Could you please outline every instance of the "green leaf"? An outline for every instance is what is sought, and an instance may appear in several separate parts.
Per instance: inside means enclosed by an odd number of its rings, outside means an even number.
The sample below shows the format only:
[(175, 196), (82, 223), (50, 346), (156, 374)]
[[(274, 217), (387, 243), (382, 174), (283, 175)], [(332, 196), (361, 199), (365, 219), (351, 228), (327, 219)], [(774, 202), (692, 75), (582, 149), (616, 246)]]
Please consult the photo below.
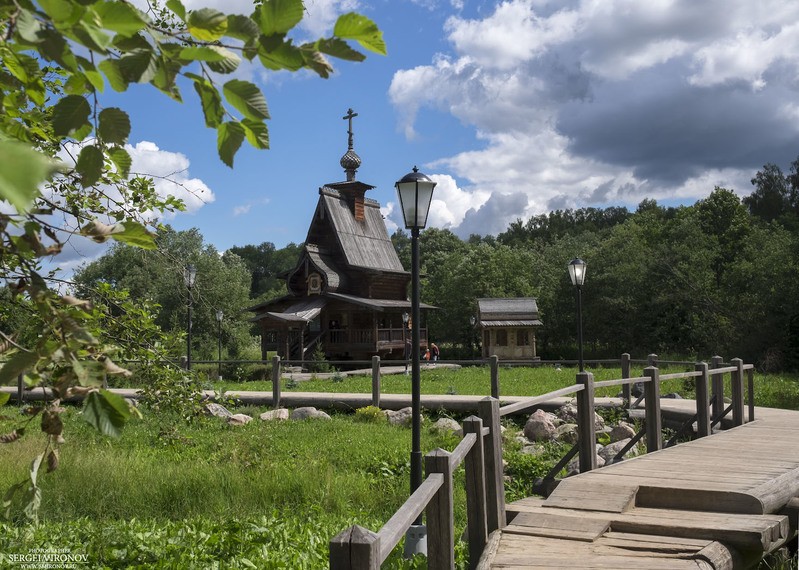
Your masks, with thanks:
[(116, 167), (118, 172), (122, 177), (127, 178), (130, 172), (130, 169), (132, 165), (132, 160), (128, 152), (122, 147), (114, 147), (107, 151), (109, 156)]
[(127, 90), (129, 84), (124, 75), (117, 60), (109, 59), (105, 59), (99, 63), (98, 67), (106, 76), (112, 88), (113, 89), (118, 92), (123, 92)]
[(240, 62), (239, 56), (233, 52), (223, 47), (217, 46), (193, 46), (184, 48), (180, 51), (179, 58), (184, 59), (198, 61), (206, 61), (213, 70), (222, 73), (229, 73), (235, 70), (238, 66)]
[(75, 56), (80, 65), (85, 77), (94, 88), (96, 90), (100, 92), (104, 92), (105, 84), (102, 75), (91, 61), (80, 56)]
[(137, 222), (127, 220), (121, 223), (115, 225), (117, 227), (121, 226), (121, 231), (115, 231), (110, 235), (114, 240), (139, 248), (151, 250), (156, 248), (155, 236), (150, 232), (141, 224)]
[(32, 44), (37, 44), (45, 40), (42, 34), (45, 25), (41, 24), (29, 10), (21, 9), (19, 15), (16, 20), (16, 33), (25, 41)]
[(269, 114), (266, 101), (264, 96), (258, 87), (251, 83), (243, 80), (233, 79), (224, 84), (223, 88), (223, 92), (227, 101), (247, 118), (255, 120), (269, 119)]
[(0, 406), (2, 406), (6, 404), (10, 399), (10, 393), (6, 392), (0, 392)]
[(250, 18), (242, 15), (228, 15), (228, 28), (225, 35), (246, 42), (254, 41), (258, 36), (260, 32), (258, 25)]
[(320, 39), (316, 43), (316, 48), (323, 53), (341, 59), (351, 61), (363, 61), (366, 56), (360, 52), (353, 49), (346, 42), (339, 38)]
[(87, 396), (82, 414), (84, 420), (104, 435), (115, 437), (119, 436), (124, 425), (130, 415), (128, 406), (123, 397), (106, 390), (92, 391)]
[(243, 119), (241, 122), (247, 140), (254, 148), (261, 149), (269, 149), (269, 139), (268, 130), (266, 124), (260, 121), (253, 121), (249, 119)]
[(275, 45), (274, 39), (275, 35), (270, 38), (266, 38), (262, 37), (258, 50), (259, 58), (264, 66), (270, 69), (285, 69), (293, 71), (297, 71), (303, 67), (305, 60), (301, 49), (292, 45), (290, 40), (285, 42), (281, 40)]
[(96, 184), (102, 176), (103, 163), (104, 161), (102, 152), (97, 146), (89, 145), (82, 148), (77, 161), (75, 169), (81, 176), (81, 182), (84, 187), (90, 186)]
[(244, 129), (240, 123), (236, 122), (227, 122), (222, 124), (217, 128), (218, 138), (217, 142), (218, 146), (218, 153), (221, 160), (229, 167), (233, 168), (233, 158), (240, 147), (245, 136)]
[(146, 16), (130, 4), (121, 2), (107, 2), (94, 4), (94, 8), (101, 20), (103, 28), (111, 30), (124, 36), (132, 36), (144, 28), (147, 23)]
[(224, 118), (224, 110), (221, 97), (216, 88), (209, 82), (198, 76), (195, 76), (194, 87), (200, 98), (205, 119), (206, 126), (213, 128), (217, 128), (222, 122)]
[(186, 9), (181, 0), (167, 0), (165, 6), (178, 16), (181, 20), (185, 22), (186, 18)]
[(131, 125), (129, 117), (127, 113), (119, 108), (110, 107), (102, 110), (99, 114), (99, 122), (98, 133), (103, 142), (107, 143), (122, 144), (126, 142), (131, 130)]
[(157, 71), (157, 59), (154, 52), (150, 49), (138, 49), (130, 52), (118, 60), (119, 68), (125, 80), (129, 82), (135, 82), (148, 83), (155, 75)]
[(309, 46), (304, 46), (301, 48), (305, 63), (305, 66), (315, 71), (321, 78), (328, 78), (333, 69), (331, 65), (323, 53)]
[(58, 28), (61, 23), (69, 25), (76, 22), (76, 18), (80, 18), (81, 12), (80, 7), (75, 3), (65, 0), (40, 0), (39, 3), (46, 14), (51, 18)]
[(0, 368), (0, 385), (7, 385), (17, 380), (17, 377), (33, 367), (39, 361), (39, 355), (34, 352), (29, 352), (19, 351)]
[(24, 144), (12, 141), (0, 141), (0, 164), (9, 165), (14, 165), (14, 168), (0, 168), (0, 199), (6, 200), (10, 203), (20, 212), (26, 211), (39, 193), (38, 185), (46, 179), (58, 168), (58, 164)]
[(227, 30), (228, 24), (226, 15), (219, 11), (211, 8), (204, 8), (190, 12), (187, 24), (189, 32), (195, 38), (201, 41), (215, 41), (224, 36)]
[(367, 49), (378, 54), (383, 55), (387, 54), (385, 42), (383, 41), (382, 33), (374, 22), (365, 16), (355, 13), (348, 13), (339, 17), (334, 28), (334, 35), (340, 38), (354, 40)]
[(264, 0), (260, 12), (260, 28), (262, 33), (268, 36), (274, 34), (285, 34), (302, 20), (304, 8), (302, 0)]
[(112, 36), (106, 33), (99, 27), (99, 23), (94, 20), (90, 21), (82, 21), (72, 28), (72, 33), (85, 47), (102, 53), (106, 53), (108, 48), (112, 43)]
[(70, 95), (60, 99), (53, 108), (53, 114), (52, 121), (54, 132), (57, 136), (67, 136), (74, 131), (88, 124), (88, 120), (91, 110), (89, 103), (84, 97), (76, 95)]

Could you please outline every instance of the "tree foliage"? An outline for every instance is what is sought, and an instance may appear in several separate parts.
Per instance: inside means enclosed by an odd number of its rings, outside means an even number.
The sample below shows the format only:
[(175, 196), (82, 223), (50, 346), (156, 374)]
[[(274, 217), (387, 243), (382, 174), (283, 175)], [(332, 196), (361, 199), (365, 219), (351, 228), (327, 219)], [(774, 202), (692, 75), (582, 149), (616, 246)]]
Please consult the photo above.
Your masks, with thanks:
[[(52, 287), (54, 275), (42, 269), (42, 259), (57, 255), (68, 240), (83, 237), (99, 243), (111, 241), (147, 250), (157, 248), (153, 215), (184, 208), (179, 199), (158, 196), (149, 177), (131, 174), (132, 161), (126, 147), (133, 126), (127, 110), (113, 105), (113, 94), (126, 92), (135, 84), (147, 85), (176, 102), (183, 101), (185, 85), (190, 85), (202, 108), (201, 122), (215, 131), (220, 160), (230, 167), (243, 141), (260, 150), (270, 147), (266, 121), (270, 116), (266, 98), (255, 84), (230, 76), (244, 60), (256, 62), (268, 70), (309, 70), (324, 78), (333, 71), (329, 58), (361, 62), (366, 55), (350, 46), (350, 41), (373, 53), (386, 54), (381, 32), (370, 19), (355, 13), (341, 15), (330, 37), (297, 44), (290, 35), (304, 16), (303, 0), (266, 0), (256, 3), (250, 16), (227, 14), (212, 8), (188, 10), (180, 0), (169, 0), (162, 6), (150, 1), (147, 13), (125, 0), (17, 0), (0, 2), (0, 224), (0, 277), (7, 285), (6, 295), (36, 334), (18, 334), (3, 321), (0, 331), (0, 352), (7, 359), (0, 370), (0, 386), (23, 374), (28, 386), (43, 385), (54, 389), (56, 401), (35, 413), (47, 417), (59, 411), (58, 399), (76, 393), (87, 393), (88, 416), (104, 433), (114, 433), (130, 413), (120, 401), (97, 389), (104, 373), (123, 374), (127, 372), (112, 361), (120, 340), (95, 327), (99, 310), (122, 311), (133, 306), (129, 300), (111, 305), (72, 296)], [(28, 509), (34, 516), (38, 503), (37, 467), (57, 449), (58, 438), (52, 433), (44, 453), (36, 457), (27, 480), (15, 488), (28, 494)], [(243, 275), (243, 264), (230, 257), (223, 265), (219, 279)], [(145, 274), (121, 276), (131, 286), (143, 285)], [(164, 342), (158, 341), (150, 348), (160, 354)], [(182, 262), (166, 273), (174, 277)], [(120, 257), (136, 255), (127, 249)]]
[[(468, 318), (476, 313), (476, 300), (482, 297), (536, 296), (544, 325), (537, 333), (539, 356), (552, 359), (572, 359), (576, 353), (575, 292), (565, 268), (569, 260), (579, 255), (588, 262), (588, 277), (582, 291), (585, 346), (591, 357), (617, 357), (620, 352), (671, 354), (707, 358), (715, 354), (737, 356), (772, 367), (799, 367), (799, 290), (795, 278), (799, 248), (799, 228), (790, 210), (782, 209), (780, 216), (761, 217), (751, 205), (761, 199), (764, 180), (774, 177), (775, 169), (768, 166), (753, 179), (762, 185), (743, 200), (730, 190), (718, 187), (692, 206), (664, 207), (653, 200), (644, 200), (633, 213), (619, 208), (558, 211), (514, 223), (493, 242), (474, 236), (463, 242), (445, 230), (429, 229), (420, 234), (423, 263), (422, 300), (440, 308), (429, 315), (430, 334), (437, 341), (467, 346), (475, 339)], [(398, 231), (392, 238), (401, 256), (409, 250), (408, 237)], [(790, 203), (790, 185), (795, 178), (782, 177), (781, 195)]]

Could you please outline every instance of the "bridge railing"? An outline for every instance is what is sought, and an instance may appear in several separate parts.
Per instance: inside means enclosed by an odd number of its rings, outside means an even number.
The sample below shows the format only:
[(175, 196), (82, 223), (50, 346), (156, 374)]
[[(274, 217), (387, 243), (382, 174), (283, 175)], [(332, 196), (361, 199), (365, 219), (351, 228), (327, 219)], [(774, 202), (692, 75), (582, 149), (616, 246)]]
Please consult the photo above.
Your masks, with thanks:
[[(577, 406), (578, 441), (545, 478), (551, 480), (578, 453), (580, 472), (596, 469), (595, 392), (597, 388), (622, 386), (629, 403), (635, 385), (644, 390), (640, 399), (630, 403), (633, 408), (644, 402), (644, 426), (610, 462), (620, 461), (633, 446), (645, 437), (647, 452), (663, 449), (660, 383), (666, 380), (694, 380), (696, 392), (696, 414), (685, 425), (696, 423), (699, 438), (710, 435), (714, 426), (731, 413), (733, 427), (745, 423), (744, 375), (748, 374), (748, 421), (754, 419), (753, 367), (736, 358), (724, 367), (722, 357), (714, 357), (711, 366), (703, 362), (695, 363), (693, 371), (661, 375), (656, 355), (649, 355), (642, 377), (630, 377), (630, 355), (622, 355), (622, 378), (595, 382), (591, 372), (578, 372), (575, 384), (549, 393), (502, 406), (496, 397), (486, 397), (478, 403), (479, 418), (472, 415), (463, 422), (463, 440), (451, 453), (440, 449), (428, 453), (425, 458), (426, 477), (421, 485), (377, 533), (354, 524), (330, 541), (330, 568), (335, 570), (378, 569), (423, 511), (427, 518), (428, 569), (454, 569), (453, 471), (464, 461), (466, 472), (467, 530), (470, 569), (476, 567), (491, 533), (506, 526), (505, 500), (500, 419), (505, 416), (527, 412), (556, 398), (576, 394)], [(724, 409), (724, 376), (729, 374), (731, 403)], [(492, 364), (492, 378), (498, 368), (495, 360)], [(372, 368), (379, 374), (379, 363)]]

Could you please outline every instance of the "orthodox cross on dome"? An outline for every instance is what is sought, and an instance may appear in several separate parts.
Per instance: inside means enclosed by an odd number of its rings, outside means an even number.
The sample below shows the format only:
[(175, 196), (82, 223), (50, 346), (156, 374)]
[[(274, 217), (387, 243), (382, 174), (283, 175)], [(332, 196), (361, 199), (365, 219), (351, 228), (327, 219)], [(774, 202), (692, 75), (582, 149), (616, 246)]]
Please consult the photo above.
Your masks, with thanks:
[(355, 152), (353, 149), (353, 140), (352, 119), (359, 115), (349, 108), (346, 115), (341, 119), (348, 120), (348, 150), (342, 157), (340, 160), (340, 164), (344, 169), (347, 176), (347, 181), (353, 181), (355, 178), (355, 174), (358, 168), (361, 164), (361, 159)]
[(346, 115), (341, 119), (348, 120), (348, 149), (351, 150), (353, 149), (353, 140), (352, 119), (358, 116), (358, 113), (353, 112), (353, 109), (349, 108)]

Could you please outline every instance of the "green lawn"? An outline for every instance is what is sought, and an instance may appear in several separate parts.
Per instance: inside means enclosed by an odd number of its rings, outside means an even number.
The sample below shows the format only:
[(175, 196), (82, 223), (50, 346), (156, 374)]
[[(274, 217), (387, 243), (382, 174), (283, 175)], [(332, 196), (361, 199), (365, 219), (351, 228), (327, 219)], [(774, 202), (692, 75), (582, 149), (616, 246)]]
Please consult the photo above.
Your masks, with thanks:
[[(83, 422), (77, 409), (67, 411), (60, 466), (53, 474), (39, 474), (43, 493), (40, 525), (33, 527), (23, 522), (18, 505), (12, 505), (15, 519), (0, 528), (0, 568), (6, 554), (22, 554), (34, 548), (64, 549), (89, 555), (92, 568), (325, 568), (329, 538), (355, 523), (377, 531), (408, 496), (410, 429), (379, 423), (357, 423), (350, 414), (333, 414), (332, 421), (262, 422), (257, 419), (245, 426), (232, 427), (215, 418), (201, 418), (191, 424), (174, 424), (151, 413), (127, 426), (119, 440), (100, 436)], [(543, 475), (565, 451), (563, 445), (551, 445), (541, 458), (522, 454), (510, 430), (504, 446), (510, 480), (506, 486), (509, 501), (527, 495), (535, 478)], [(573, 384), (575, 369), (533, 368), (501, 368), (501, 392), (507, 395), (536, 395)], [(489, 368), (444, 369), (440, 367), (422, 371), (423, 393), (489, 394)], [(0, 490), (25, 478), (31, 459), (43, 449), (43, 437), (34, 423), (22, 440), (0, 446)], [(799, 376), (756, 374), (756, 403), (799, 410)], [(283, 390), (354, 392), (371, 393), (371, 377), (350, 377), (337, 382), (331, 379), (302, 382)], [(421, 449), (454, 449), (458, 438), (424, 429)], [(23, 420), (14, 406), (0, 407), (0, 433), (7, 433)], [(409, 393), (410, 381), (404, 374), (381, 379), (384, 393)], [(459, 534), (465, 525), (462, 469), (456, 475), (456, 526)], [(271, 390), (270, 383), (224, 383), (217, 388)], [(662, 393), (675, 391), (692, 398), (690, 387), (677, 380), (664, 383)], [(395, 553), (384, 568), (418, 567), (423, 561), (404, 561)], [(620, 377), (619, 368), (591, 369), (597, 381)], [(508, 427), (518, 429), (522, 420), (502, 420)], [(459, 565), (465, 563), (464, 546), (459, 542)], [(615, 395), (620, 389), (615, 386), (598, 395)], [(246, 408), (241, 411), (255, 415), (262, 409)], [(670, 367), (664, 373), (683, 370)]]

